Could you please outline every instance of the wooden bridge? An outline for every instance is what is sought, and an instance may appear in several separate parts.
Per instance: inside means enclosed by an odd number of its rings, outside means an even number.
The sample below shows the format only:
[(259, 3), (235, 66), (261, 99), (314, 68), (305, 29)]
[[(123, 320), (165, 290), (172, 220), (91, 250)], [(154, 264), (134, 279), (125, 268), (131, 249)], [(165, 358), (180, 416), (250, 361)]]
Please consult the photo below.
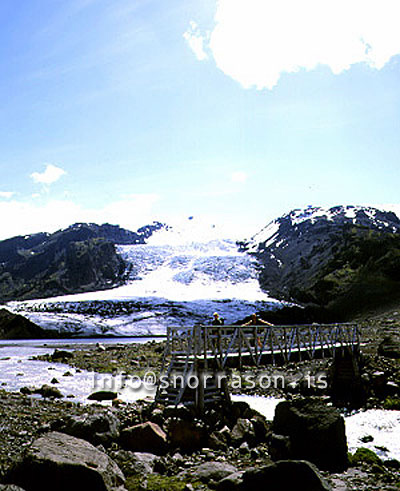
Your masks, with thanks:
[[(155, 401), (169, 404), (190, 403), (203, 407), (205, 403), (229, 397), (226, 379), (222, 386), (216, 379), (203, 383), (204, 373), (212, 373), (214, 378), (228, 367), (237, 367), (241, 369), (244, 365), (261, 366), (269, 364), (276, 365), (283, 365), (287, 363), (318, 358), (333, 357), (337, 350), (349, 349), (354, 352), (359, 350), (360, 338), (358, 325), (351, 323), (344, 324), (322, 324), (279, 326), (256, 325), (252, 326), (195, 326), (187, 328), (175, 327), (168, 327), (166, 347), (164, 352), (161, 376), (164, 384), (159, 383)], [(196, 388), (191, 388), (190, 379), (194, 375), (200, 383)]]

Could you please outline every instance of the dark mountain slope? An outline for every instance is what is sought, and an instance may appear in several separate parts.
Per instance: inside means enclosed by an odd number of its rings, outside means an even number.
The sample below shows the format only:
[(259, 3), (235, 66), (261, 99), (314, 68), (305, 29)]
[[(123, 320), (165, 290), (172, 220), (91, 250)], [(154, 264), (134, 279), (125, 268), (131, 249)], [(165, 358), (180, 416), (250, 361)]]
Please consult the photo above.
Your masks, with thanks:
[(316, 207), (304, 210), (295, 210), (272, 222), (243, 247), (258, 258), (261, 264), (260, 285), (275, 297), (318, 308), (323, 308), (331, 317), (341, 320), (350, 318), (355, 314), (377, 305), (382, 305), (400, 298), (400, 221), (394, 213), (363, 207), (347, 207), (340, 206), (325, 210)]
[(135, 233), (113, 225), (77, 224), (51, 234), (36, 234), (23, 237), (19, 236), (0, 242), (0, 301), (45, 297), (108, 288), (121, 283), (125, 265), (116, 251), (115, 244), (143, 244), (154, 231), (164, 227), (161, 223), (156, 222), (151, 225), (141, 228)]

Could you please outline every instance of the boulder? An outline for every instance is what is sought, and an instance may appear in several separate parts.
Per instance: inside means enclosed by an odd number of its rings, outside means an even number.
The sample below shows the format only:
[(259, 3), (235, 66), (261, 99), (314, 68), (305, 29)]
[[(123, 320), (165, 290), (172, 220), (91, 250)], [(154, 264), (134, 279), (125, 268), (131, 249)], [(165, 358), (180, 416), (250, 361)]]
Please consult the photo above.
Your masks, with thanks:
[(26, 318), (18, 314), (15, 314), (1, 307), (0, 312), (0, 339), (42, 339), (48, 337), (55, 337), (52, 332), (43, 329)]
[(25, 491), (20, 487), (15, 485), (9, 484), (0, 484), (0, 491)]
[(304, 399), (290, 402), (284, 401), (277, 405), (273, 422), (273, 433), (288, 436), (290, 440), (290, 454), (287, 458), (307, 460), (317, 465), (320, 469), (338, 472), (345, 470), (348, 466), (347, 447), (344, 419), (336, 409), (321, 402), (310, 399)]
[(255, 433), (254, 428), (250, 420), (241, 418), (239, 418), (236, 423), (231, 432), (231, 441), (233, 446), (238, 446), (245, 441), (252, 445), (255, 441)]
[(199, 465), (193, 474), (195, 478), (200, 480), (205, 483), (212, 481), (210, 480), (217, 482), (223, 479), (232, 474), (237, 472), (237, 469), (229, 463), (221, 462), (217, 462), (211, 461)]
[(144, 476), (153, 472), (155, 464), (161, 458), (153, 454), (141, 452), (133, 452), (125, 450), (116, 450), (118, 451), (113, 451), (110, 455), (112, 458), (118, 465), (127, 477), (134, 475), (142, 475)]
[(385, 357), (389, 358), (398, 359), (400, 358), (400, 337), (393, 335), (388, 335), (383, 339), (378, 348), (378, 354)]
[(118, 396), (119, 395), (115, 392), (111, 391), (98, 391), (89, 395), (88, 398), (89, 400), (102, 401), (109, 400), (113, 400), (117, 398)]
[(269, 453), (273, 461), (284, 460), (291, 456), (291, 442), (289, 436), (281, 435), (276, 435), (275, 433), (271, 433), (269, 440)]
[(229, 475), (218, 482), (217, 487), (216, 486), (217, 491), (231, 491), (240, 490), (243, 483), (243, 479), (244, 471), (239, 471)]
[(138, 452), (147, 452), (159, 455), (165, 453), (167, 446), (167, 437), (165, 432), (156, 424), (152, 422), (148, 422), (125, 428), (121, 433), (120, 440), (121, 444), (125, 449)]
[(178, 448), (182, 451), (187, 452), (192, 452), (201, 449), (206, 445), (207, 439), (207, 431), (205, 427), (200, 424), (191, 421), (175, 419), (170, 422), (168, 429), (168, 437), (171, 447)]
[(95, 445), (103, 444), (107, 446), (113, 441), (119, 439), (120, 420), (111, 412), (101, 412), (101, 413), (77, 415), (66, 418), (57, 428), (57, 430), (75, 437), (84, 439)]
[(50, 386), (46, 384), (45, 384), (40, 388), (35, 390), (35, 393), (39, 393), (42, 397), (47, 398), (53, 397), (54, 398), (60, 398), (64, 397), (60, 390), (55, 387)]
[(21, 486), (28, 491), (79, 491), (125, 491), (124, 485), (125, 477), (115, 462), (88, 442), (59, 432), (50, 432), (34, 441), (22, 458), (13, 468), (6, 477), (8, 481)]
[(360, 366), (360, 357), (358, 352), (354, 353), (349, 349), (339, 350), (335, 351), (333, 362), (330, 369), (330, 395), (335, 406), (342, 406), (359, 408), (365, 403), (367, 396), (364, 383), (361, 375)]
[(227, 448), (227, 444), (226, 440), (217, 433), (213, 432), (208, 438), (208, 443), (207, 445), (210, 449), (215, 450), (224, 450)]
[(55, 362), (58, 361), (62, 361), (66, 360), (71, 359), (75, 356), (74, 355), (71, 351), (64, 350), (60, 350), (56, 348), (50, 358), (52, 359), (50, 360)]
[(253, 468), (246, 471), (242, 477), (242, 483), (239, 483), (237, 488), (230, 489), (240, 489), (241, 491), (250, 490), (260, 490), (264, 489), (270, 491), (331, 491), (331, 487), (325, 482), (314, 465), (309, 462), (301, 460), (282, 460), (270, 465), (258, 468)]

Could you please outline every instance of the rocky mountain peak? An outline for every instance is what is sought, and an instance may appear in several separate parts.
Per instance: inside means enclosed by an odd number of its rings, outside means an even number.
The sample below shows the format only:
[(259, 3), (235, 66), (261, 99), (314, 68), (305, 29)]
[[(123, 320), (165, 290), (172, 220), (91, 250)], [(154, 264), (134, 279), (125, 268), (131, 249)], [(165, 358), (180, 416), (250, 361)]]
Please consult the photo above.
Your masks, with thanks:
[(270, 247), (283, 247), (287, 241), (295, 236), (300, 237), (303, 233), (330, 232), (334, 230), (338, 230), (342, 227), (354, 226), (365, 227), (373, 230), (382, 231), (390, 233), (396, 233), (400, 231), (400, 220), (394, 212), (388, 211), (384, 211), (371, 207), (348, 205), (339, 205), (328, 209), (320, 207), (309, 206), (303, 209), (295, 209), (284, 215), (272, 221), (265, 227), (248, 241), (242, 244), (248, 252), (255, 252), (263, 250)]
[(348, 316), (348, 308), (361, 310), (368, 304), (391, 300), (396, 293), (400, 282), (400, 221), (396, 214), (371, 207), (355, 206), (336, 206), (329, 209), (310, 206), (304, 209), (296, 209), (271, 222), (247, 242), (241, 244), (242, 248), (257, 258), (260, 264), (260, 282), (262, 287), (277, 298), (308, 304), (329, 307), (338, 315)]

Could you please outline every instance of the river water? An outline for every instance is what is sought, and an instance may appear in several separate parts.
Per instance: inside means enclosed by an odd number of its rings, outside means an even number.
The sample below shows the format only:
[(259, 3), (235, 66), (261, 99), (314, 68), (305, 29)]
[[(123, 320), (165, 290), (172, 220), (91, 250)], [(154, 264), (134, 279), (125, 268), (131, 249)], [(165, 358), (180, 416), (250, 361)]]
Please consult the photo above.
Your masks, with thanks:
[[(87, 397), (93, 392), (103, 388), (118, 389), (120, 399), (131, 402), (147, 397), (154, 398), (155, 389), (151, 384), (137, 383), (132, 383), (123, 388), (123, 379), (104, 374), (77, 370), (61, 363), (53, 363), (31, 360), (32, 356), (54, 352), (55, 347), (68, 350), (78, 346), (100, 342), (104, 344), (117, 342), (110, 339), (82, 339), (78, 340), (18, 341), (0, 341), (0, 383), (3, 389), (10, 391), (19, 391), (22, 386), (39, 387), (44, 384), (50, 384), (54, 377), (60, 382), (54, 385), (67, 397), (74, 402), (88, 403)], [(400, 460), (400, 411), (376, 410), (366, 410), (345, 417), (347, 438), (349, 449), (353, 453), (358, 447), (368, 447), (384, 459), (393, 458)], [(232, 399), (246, 401), (269, 420), (273, 419), (275, 408), (280, 401), (279, 399), (245, 395), (236, 395)], [(150, 339), (136, 338), (118, 340), (118, 342), (145, 342)], [(368, 443), (363, 443), (361, 439), (366, 436), (370, 436), (374, 439)]]

